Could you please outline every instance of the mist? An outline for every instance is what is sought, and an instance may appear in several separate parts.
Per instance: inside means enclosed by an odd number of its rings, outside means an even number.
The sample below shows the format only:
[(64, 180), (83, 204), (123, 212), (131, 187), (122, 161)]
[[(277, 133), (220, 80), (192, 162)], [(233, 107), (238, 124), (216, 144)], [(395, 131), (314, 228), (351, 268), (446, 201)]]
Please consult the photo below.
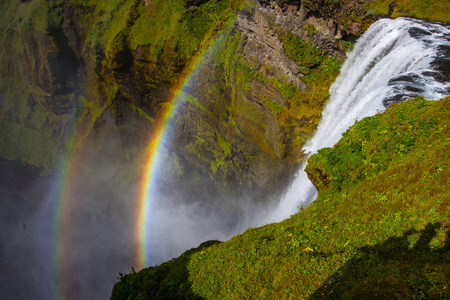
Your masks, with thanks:
[[(148, 235), (149, 239), (147, 247), (150, 251), (149, 256), (150, 265), (155, 266), (180, 255), (185, 251), (198, 246), (203, 242), (210, 240), (226, 241), (238, 234), (242, 233), (250, 227), (258, 227), (275, 221), (271, 213), (276, 206), (277, 202), (262, 204), (244, 195), (237, 198), (231, 198), (221, 195), (215, 195), (216, 199), (207, 199), (212, 195), (206, 192), (203, 198), (197, 194), (194, 199), (192, 195), (176, 196), (159, 191), (152, 208)], [(204, 178), (204, 182), (208, 182), (208, 178)]]
[[(0, 162), (0, 265), (2, 271), (0, 277), (0, 299), (109, 299), (113, 287), (122, 273), (130, 273), (132, 269), (139, 270), (137, 255), (139, 245), (136, 234), (138, 226), (138, 194), (143, 169), (142, 154), (124, 160), (123, 150), (134, 146), (125, 143), (107, 125), (100, 148), (95, 135), (85, 141), (74, 154), (63, 153), (57, 169), (49, 176), (41, 177), (41, 170), (25, 165), (20, 162), (4, 160)], [(207, 240), (225, 241), (251, 227), (267, 223), (265, 217), (268, 207), (245, 195), (238, 197), (213, 192), (205, 186), (211, 183), (211, 179), (203, 175), (195, 179), (201, 188), (185, 192), (182, 187), (190, 186), (191, 182), (177, 182), (164, 156), (160, 164), (161, 180), (157, 180), (157, 188), (149, 214), (150, 224), (148, 231), (149, 266), (156, 266)]]
[[(80, 158), (73, 163), (65, 191), (61, 197), (61, 186), (64, 175), (62, 168), (48, 177), (41, 177), (39, 170), (15, 161), (2, 161), (0, 165), (1, 176), (0, 191), (0, 246), (0, 264), (2, 271), (0, 278), (0, 299), (109, 299), (114, 284), (118, 281), (119, 273), (130, 273), (133, 267), (138, 272), (136, 237), (138, 178), (121, 182), (121, 172), (128, 167), (113, 151), (94, 152), (87, 146)], [(262, 225), (265, 221), (262, 217), (266, 208), (260, 207), (247, 197), (230, 199), (225, 196), (216, 195), (216, 199), (209, 199), (211, 193), (198, 192), (194, 195), (186, 194), (181, 198), (178, 190), (168, 194), (167, 189), (158, 189), (150, 214), (150, 227), (148, 234), (149, 264), (154, 267), (207, 240), (226, 240), (250, 227)], [(115, 144), (114, 140), (107, 145)]]
[[(120, 184), (112, 184), (114, 159), (106, 158), (93, 164), (91, 158), (84, 158), (75, 166), (77, 174), (70, 184), (71, 194), (59, 203), (59, 198), (62, 169), (48, 177), (39, 177), (39, 170), (14, 161), (2, 161), (0, 165), (1, 176), (0, 191), (0, 264), (2, 271), (0, 277), (0, 299), (108, 299), (114, 284), (121, 273), (128, 273), (135, 264), (134, 213), (134, 183)], [(58, 223), (58, 213), (61, 217)]]
[(36, 175), (36, 171), (17, 162), (1, 160), (0, 165), (0, 265), (2, 271), (0, 275), (0, 299), (51, 299), (52, 294), (51, 261), (52, 257), (49, 252), (52, 238), (52, 223), (46, 221), (52, 215), (47, 210), (45, 196), (51, 185), (52, 177), (40, 178)]
[(70, 193), (63, 196), (65, 202), (61, 208), (56, 236), (55, 256), (57, 260), (55, 270), (55, 278), (56, 294), (58, 299), (108, 299), (119, 273), (129, 273), (132, 267), (136, 267), (135, 260), (135, 209), (134, 182), (117, 182), (114, 178), (121, 169), (116, 159), (96, 153), (82, 158), (76, 166), (76, 173), (70, 180)]

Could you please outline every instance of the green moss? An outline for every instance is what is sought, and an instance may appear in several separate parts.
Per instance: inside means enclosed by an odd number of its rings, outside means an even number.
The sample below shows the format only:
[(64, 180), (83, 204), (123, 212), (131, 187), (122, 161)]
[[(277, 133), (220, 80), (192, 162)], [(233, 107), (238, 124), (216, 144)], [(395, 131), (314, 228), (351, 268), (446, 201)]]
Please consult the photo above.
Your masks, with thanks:
[(317, 30), (315, 29), (314, 25), (310, 24), (307, 24), (305, 27), (306, 31), (307, 29), (307, 34), (311, 37), (313, 37), (316, 33), (317, 35)]
[[(408, 0), (395, 1), (396, 4), (392, 14), (393, 18), (402, 17), (411, 17), (430, 21), (434, 21), (447, 23), (450, 22), (450, 16), (448, 12), (450, 11), (450, 2), (443, 0), (432, 1)], [(376, 1), (366, 2), (366, 9), (373, 14), (379, 14), (383, 15), (387, 14), (389, 10), (389, 5), (394, 1), (386, 0), (374, 0)]]
[[(61, 119), (67, 119), (75, 102), (78, 108), (76, 114), (80, 137), (87, 137), (109, 107), (118, 119), (133, 115), (146, 121), (152, 123), (159, 110), (159, 104), (152, 104), (153, 98), (142, 96), (141, 86), (166, 90), (184, 77), (194, 55), (200, 56), (211, 43), (216, 33), (224, 28), (235, 15), (235, 10), (247, 5), (245, 1), (233, 1), (230, 8), (227, 1), (210, 1), (190, 11), (185, 5), (185, 1), (152, 1), (148, 6), (144, 1), (130, 0), (98, 1), (89, 0), (53, 1), (26, 1), (14, 0), (1, 3), (3, 13), (0, 22), (1, 35), (0, 74), (1, 95), (5, 100), (0, 110), (3, 119), (14, 120), (11, 124), (2, 124), (4, 128), (15, 128), (2, 134), (7, 141), (13, 141), (15, 133), (22, 132), (26, 136), (35, 131), (40, 131), (40, 143), (36, 148), (60, 149), (66, 147), (75, 147), (75, 142), (70, 138), (65, 143), (61, 126)], [(49, 57), (57, 57), (60, 40), (56, 41), (52, 35), (59, 30), (63, 17), (74, 28), (85, 45), (84, 49), (74, 49), (76, 57), (84, 59), (87, 85), (80, 87), (83, 97), (78, 98), (74, 91), (57, 97), (68, 103), (67, 107), (57, 108), (64, 109), (64, 115), (58, 116), (52, 111), (54, 105), (48, 95), (53, 80)], [(21, 145), (17, 142), (10, 144), (11, 148), (1, 156), (9, 157), (16, 152), (15, 158), (45, 168), (50, 168), (50, 161), (55, 160), (56, 150), (48, 151), (49, 156), (23, 152), (32, 151), (34, 138)], [(130, 82), (139, 80), (136, 90), (130, 93)], [(129, 71), (127, 76), (117, 76), (116, 71)], [(139, 52), (140, 60), (133, 60), (135, 51)], [(122, 132), (125, 127), (121, 125), (115, 129)], [(135, 93), (141, 97), (137, 102)]]
[(211, 166), (210, 168), (213, 174), (216, 173), (217, 169), (223, 165), (225, 160), (231, 153), (231, 148), (228, 142), (220, 135), (218, 135), (218, 146), (220, 147), (220, 151), (214, 151), (215, 157), (215, 161), (211, 162)]
[(286, 109), (286, 108), (279, 104), (280, 103), (275, 102), (268, 98), (266, 99), (264, 99), (264, 103), (265, 107), (267, 107), (271, 112), (273, 116), (277, 116), (280, 112)]
[[(110, 300), (129, 299), (148, 299), (152, 298), (163, 299), (203, 299), (192, 291), (190, 285), (186, 284), (189, 274), (188, 275), (187, 265), (192, 254), (199, 250), (201, 254), (207, 247), (218, 243), (218, 241), (210, 241), (202, 244), (197, 248), (189, 250), (182, 255), (179, 260), (173, 263), (165, 263), (161, 265), (159, 269), (152, 268), (148, 268), (149, 273), (140, 272), (136, 274), (132, 268), (131, 274), (120, 274), (121, 278), (120, 283), (114, 287), (113, 294)], [(143, 289), (137, 289), (137, 287), (143, 287)]]
[[(307, 170), (315, 182), (321, 182), (318, 199), (301, 212), (282, 222), (248, 230), (226, 242), (192, 251), (159, 267), (146, 269), (119, 282), (116, 287), (130, 286), (121, 299), (147, 291), (146, 285), (151, 283), (153, 288), (166, 287), (165, 281), (177, 282), (167, 292), (173, 293), (188, 286), (195, 295), (206, 299), (271, 298), (281, 299), (318, 298), (336, 299), (401, 298), (449, 298), (450, 294), (447, 275), (450, 262), (450, 235), (448, 215), (450, 197), (449, 141), (450, 131), (448, 120), (450, 109), (450, 97), (439, 101), (414, 100), (389, 108), (384, 114), (364, 119), (349, 129), (334, 149), (326, 149), (311, 157)], [(188, 277), (181, 281), (176, 281), (177, 272), (161, 277), (158, 273), (178, 270), (180, 264), (186, 267), (181, 274)], [(332, 181), (323, 180), (328, 176)]]
[[(2, 147), (0, 147), (0, 156), (9, 159), (20, 160), (25, 163), (41, 169), (43, 173), (47, 174), (55, 168), (57, 156), (62, 145), (63, 131), (68, 119), (64, 113), (55, 113), (54, 109), (55, 105), (65, 110), (64, 106), (60, 104), (53, 104), (48, 91), (48, 84), (51, 80), (47, 56), (57, 54), (53, 39), (48, 34), (53, 28), (59, 24), (59, 18), (49, 12), (49, 6), (55, 10), (59, 9), (57, 1), (50, 4), (46, 1), (37, 0), (32, 2), (12, 1), (6, 1), (2, 3), (2, 17), (0, 21), (0, 71), (1, 83), (0, 92), (2, 99), (2, 104), (0, 108)], [(58, 101), (71, 103), (75, 96), (72, 92), (65, 95), (58, 95)]]
[[(146, 58), (153, 62), (157, 62), (163, 48), (165, 42), (173, 38), (178, 30), (179, 22), (184, 12), (184, 9), (182, 1), (152, 1), (150, 7), (143, 5), (139, 7), (140, 15), (131, 29), (130, 36), (131, 41), (130, 45), (132, 49), (136, 49), (140, 45), (150, 45), (150, 56)], [(165, 16), (162, 19), (161, 16)]]
[(269, 79), (269, 84), (282, 94), (285, 99), (291, 99), (298, 91), (298, 87), (297, 87), (293, 84), (279, 79), (275, 77)]
[(185, 95), (181, 97), (183, 98), (191, 104), (196, 106), (202, 110), (203, 112), (207, 112), (206, 108), (194, 97), (190, 95), (186, 94)]
[(0, 120), (0, 132), (2, 132), (2, 142), (0, 148), (0, 152), (3, 158), (11, 160), (19, 160), (36, 167), (44, 168), (41, 175), (48, 175), (55, 169), (55, 162), (58, 152), (58, 145), (57, 141), (51, 137), (51, 131), (47, 130), (38, 130), (27, 127), (21, 124), (17, 124)]
[(293, 35), (293, 34), (289, 32), (282, 36), (283, 46), (285, 50), (287, 55), (295, 61), (296, 61), (299, 66), (303, 66), (309, 68), (317, 66), (322, 62), (324, 55), (324, 51), (321, 49), (316, 47), (309, 42), (303, 40), (301, 37)]

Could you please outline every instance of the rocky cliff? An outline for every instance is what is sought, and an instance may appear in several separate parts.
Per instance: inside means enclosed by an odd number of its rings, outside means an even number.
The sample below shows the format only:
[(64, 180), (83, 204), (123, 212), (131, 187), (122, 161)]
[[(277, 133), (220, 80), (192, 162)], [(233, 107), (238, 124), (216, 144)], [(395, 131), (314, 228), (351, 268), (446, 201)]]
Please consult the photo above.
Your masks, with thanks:
[(1, 157), (18, 160), (42, 169), (45, 174), (53, 171), (60, 154), (84, 145), (100, 156), (107, 154), (117, 160), (122, 167), (131, 169), (131, 179), (139, 175), (144, 149), (165, 105), (173, 98), (177, 88), (190, 72), (195, 58), (204, 54), (213, 41), (222, 40), (222, 55), (210, 56), (189, 95), (193, 99), (184, 104), (178, 117), (173, 122), (173, 146), (168, 151), (169, 171), (161, 181), (170, 187), (174, 178), (193, 193), (198, 187), (195, 178), (208, 178), (211, 194), (230, 193), (247, 194), (255, 198), (281, 189), (302, 158), (301, 147), (314, 130), (328, 96), (328, 87), (338, 73), (339, 65), (351, 43), (374, 19), (361, 3), (316, 1), (119, 1), (104, 3), (93, 1), (17, 1), (3, 2), (1, 69), (1, 131), (5, 141), (0, 149)]

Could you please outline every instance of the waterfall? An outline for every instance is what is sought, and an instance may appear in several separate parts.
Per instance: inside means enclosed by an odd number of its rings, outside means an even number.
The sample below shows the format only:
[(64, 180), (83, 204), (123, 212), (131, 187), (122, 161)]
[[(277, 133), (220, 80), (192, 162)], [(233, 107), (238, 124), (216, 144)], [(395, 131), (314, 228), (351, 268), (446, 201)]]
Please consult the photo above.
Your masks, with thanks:
[[(349, 128), (355, 121), (382, 111), (392, 103), (402, 102), (420, 95), (431, 100), (436, 100), (450, 94), (450, 25), (405, 18), (392, 19), (382, 19), (373, 24), (356, 43), (341, 69), (340, 74), (330, 89), (330, 98), (324, 110), (316, 132), (303, 148), (308, 157), (324, 147), (330, 147), (339, 141), (341, 134)], [(317, 192), (304, 171), (304, 165), (296, 176), (290, 188), (281, 200), (277, 208), (268, 217), (267, 222), (278, 222), (295, 212), (300, 204), (305, 205), (316, 199)]]

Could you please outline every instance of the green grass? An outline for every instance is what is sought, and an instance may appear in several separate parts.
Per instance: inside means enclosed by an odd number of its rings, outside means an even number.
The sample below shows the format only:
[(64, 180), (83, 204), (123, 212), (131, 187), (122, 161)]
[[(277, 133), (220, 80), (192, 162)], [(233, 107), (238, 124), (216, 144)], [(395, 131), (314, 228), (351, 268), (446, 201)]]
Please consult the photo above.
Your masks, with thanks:
[[(193, 253), (197, 252), (217, 243), (217, 241), (210, 241), (202, 244), (197, 248), (187, 251), (180, 257), (175, 265), (171, 263), (164, 263), (157, 269), (153, 269), (146, 273), (134, 273), (133, 271), (129, 274), (120, 274), (121, 281), (125, 284), (119, 286), (115, 286), (111, 300), (128, 299), (140, 300), (147, 299), (151, 296), (155, 298), (164, 299), (203, 299), (193, 293), (189, 284), (187, 284), (189, 275), (187, 265)], [(159, 288), (155, 289), (156, 284)]]
[[(447, 23), (450, 22), (450, 2), (445, 0), (428, 1), (412, 0), (400, 0), (396, 1), (396, 5), (392, 15), (393, 18), (402, 17), (411, 17), (430, 21), (434, 21)], [(387, 14), (389, 10), (389, 5), (394, 2), (390, 0), (376, 0), (371, 2), (367, 2), (366, 5), (368, 11), (378, 14)]]
[[(140, 16), (132, 28), (130, 33), (131, 37), (131, 48), (135, 49), (140, 45), (151, 45), (151, 53), (149, 60), (156, 63), (162, 50), (165, 42), (173, 38), (177, 31), (180, 21), (185, 10), (181, 1), (152, 1), (151, 7), (143, 6), (140, 7)], [(165, 16), (162, 19), (161, 16)]]
[(198, 51), (198, 48), (202, 46), (202, 42), (208, 35), (211, 36), (217, 32), (217, 28), (223, 28), (223, 25), (227, 24), (235, 15), (226, 1), (209, 1), (195, 10), (188, 10), (182, 17), (180, 25), (180, 37), (177, 41), (178, 55), (179, 59), (183, 59), (192, 56), (194, 52)]
[[(337, 145), (322, 150), (310, 158), (307, 171), (320, 190), (318, 199), (300, 212), (283, 222), (250, 229), (226, 242), (191, 250), (182, 256), (158, 267), (149, 268), (123, 277), (114, 288), (113, 299), (128, 299), (140, 293), (143, 299), (151, 298), (144, 291), (162, 292), (156, 298), (165, 298), (163, 291), (172, 294), (188, 288), (190, 298), (221, 299), (323, 299), (390, 299), (397, 298), (420, 299), (426, 298), (443, 299), (450, 297), (449, 273), (450, 257), (450, 173), (449, 130), (450, 96), (440, 101), (427, 101), (420, 98), (391, 107), (384, 113), (359, 121), (345, 133)], [(173, 283), (167, 291), (168, 282)]]

